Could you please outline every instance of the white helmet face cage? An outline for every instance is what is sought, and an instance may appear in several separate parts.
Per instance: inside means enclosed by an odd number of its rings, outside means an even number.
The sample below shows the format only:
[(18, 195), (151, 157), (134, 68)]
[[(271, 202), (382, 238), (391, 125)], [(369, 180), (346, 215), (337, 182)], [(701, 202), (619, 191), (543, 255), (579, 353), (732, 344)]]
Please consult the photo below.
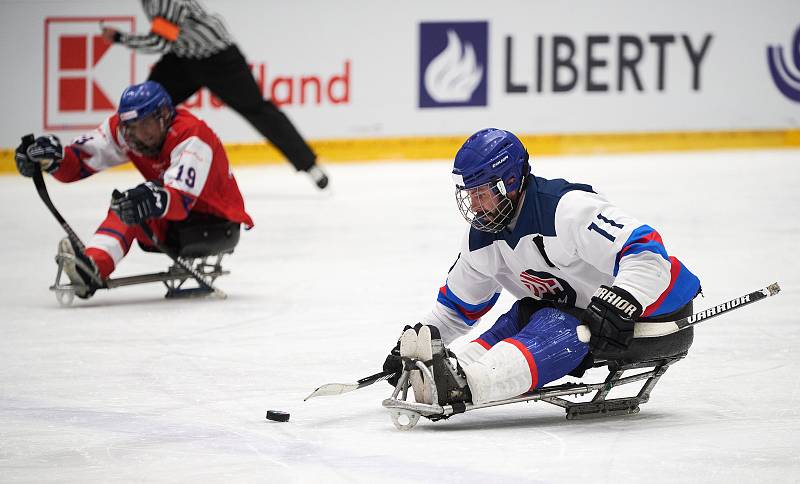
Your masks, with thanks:
[(490, 233), (498, 233), (510, 223), (514, 214), (514, 205), (507, 195), (504, 182), (498, 179), (472, 188), (467, 188), (456, 186), (455, 196), (460, 213), (475, 229)]
[[(159, 154), (168, 130), (170, 121), (170, 115), (165, 113), (162, 108), (158, 108), (157, 110), (133, 121), (127, 122), (120, 122), (119, 127), (119, 131), (127, 146), (140, 155), (151, 157), (157, 157)], [(144, 141), (140, 136), (140, 131), (149, 131), (147, 137), (149, 142)]]

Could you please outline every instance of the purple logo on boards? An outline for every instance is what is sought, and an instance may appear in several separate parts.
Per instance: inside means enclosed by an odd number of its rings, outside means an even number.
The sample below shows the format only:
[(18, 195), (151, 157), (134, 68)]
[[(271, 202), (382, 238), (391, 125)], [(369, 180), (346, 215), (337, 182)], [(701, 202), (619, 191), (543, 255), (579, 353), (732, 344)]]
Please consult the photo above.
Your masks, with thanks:
[(767, 51), (767, 58), (770, 72), (773, 80), (777, 88), (788, 98), (796, 102), (800, 102), (800, 27), (798, 27), (795, 33), (789, 48), (791, 53), (790, 57), (793, 65), (793, 69), (787, 64), (785, 59), (782, 45), (768, 46)]
[(419, 108), (441, 107), (487, 106), (488, 27), (488, 21), (477, 22), (420, 22), (419, 49)]

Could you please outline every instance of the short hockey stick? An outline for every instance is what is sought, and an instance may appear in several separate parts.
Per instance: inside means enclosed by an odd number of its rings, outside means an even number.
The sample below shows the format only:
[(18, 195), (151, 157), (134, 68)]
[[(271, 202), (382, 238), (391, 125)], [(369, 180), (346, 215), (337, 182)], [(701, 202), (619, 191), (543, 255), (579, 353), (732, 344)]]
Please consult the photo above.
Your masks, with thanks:
[[(85, 251), (85, 246), (81, 240), (66, 221), (56, 208), (50, 198), (41, 170), (36, 170), (32, 177), (38, 194), (49, 210), (64, 230), (71, 241), (81, 252)], [(22, 142), (25, 147), (29, 146), (34, 143), (35, 139), (32, 133), (22, 137)]]
[[(780, 285), (776, 282), (764, 288), (739, 297), (675, 321), (659, 322), (636, 322), (634, 329), (634, 338), (642, 338), (659, 337), (674, 333), (705, 320), (721, 315), (733, 310), (764, 299), (780, 292)], [(590, 339), (590, 332), (588, 326), (582, 325), (577, 327), (578, 338), (581, 342), (588, 343)]]
[(354, 383), (349, 384), (341, 383), (331, 383), (320, 386), (303, 400), (306, 401), (314, 397), (338, 395), (368, 386), (380, 381), (389, 379), (399, 372), (388, 370), (361, 379)]
[[(81, 254), (85, 254), (85, 245), (57, 209), (50, 198), (41, 170), (36, 170), (32, 176), (33, 181), (38, 194), (46, 206), (66, 233), (72, 244)], [(23, 146), (26, 148), (35, 142), (34, 134), (29, 134), (22, 137)], [(98, 287), (104, 287), (104, 281), (99, 278), (94, 272), (87, 271), (93, 280), (93, 283)]]
[(227, 295), (221, 290), (215, 287), (204, 279), (203, 275), (193, 268), (190, 264), (183, 260), (175, 254), (167, 247), (162, 244), (147, 224), (143, 222), (139, 225), (145, 234), (153, 243), (155, 247), (169, 257), (179, 266), (195, 279), (199, 285), (212, 292), (218, 297), (222, 299), (227, 298)]

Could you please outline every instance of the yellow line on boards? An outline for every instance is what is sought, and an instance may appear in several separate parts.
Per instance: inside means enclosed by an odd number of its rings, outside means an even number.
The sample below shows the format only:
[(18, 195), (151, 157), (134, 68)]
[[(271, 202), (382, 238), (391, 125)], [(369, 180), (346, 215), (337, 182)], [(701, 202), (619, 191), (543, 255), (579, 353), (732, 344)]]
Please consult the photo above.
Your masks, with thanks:
[[(521, 139), (533, 156), (585, 154), (742, 149), (800, 148), (800, 130), (775, 130), (771, 131), (709, 131), (687, 132), (615, 133), (522, 135)], [(451, 159), (468, 135), (459, 136), (399, 137), (315, 140), (309, 143), (325, 163), (340, 162), (374, 162), (382, 160), (410, 160)], [(233, 166), (283, 163), (283, 157), (272, 145), (265, 143), (249, 143), (245, 144), (227, 144), (225, 147)], [(0, 149), (0, 173), (16, 173), (13, 149)]]

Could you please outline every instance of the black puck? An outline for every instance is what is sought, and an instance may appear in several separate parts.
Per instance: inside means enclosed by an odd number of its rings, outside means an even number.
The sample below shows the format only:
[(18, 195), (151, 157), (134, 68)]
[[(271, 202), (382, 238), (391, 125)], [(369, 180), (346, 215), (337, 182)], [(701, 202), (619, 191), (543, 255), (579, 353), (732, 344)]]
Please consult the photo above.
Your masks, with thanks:
[(286, 412), (272, 410), (268, 410), (266, 414), (266, 419), (269, 420), (281, 422), (285, 422), (289, 420), (290, 414)]

